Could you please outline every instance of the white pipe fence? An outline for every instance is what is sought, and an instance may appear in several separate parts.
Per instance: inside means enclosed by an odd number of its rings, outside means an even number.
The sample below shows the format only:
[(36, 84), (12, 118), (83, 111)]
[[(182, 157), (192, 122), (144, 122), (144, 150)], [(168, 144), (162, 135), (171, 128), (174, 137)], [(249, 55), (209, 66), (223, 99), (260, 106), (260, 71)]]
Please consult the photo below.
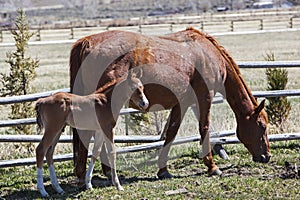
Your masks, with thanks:
[[(164, 141), (161, 141), (161, 136), (133, 136), (115, 136), (115, 142), (120, 143), (147, 143), (133, 146), (125, 147), (117, 149), (118, 154), (161, 148)], [(37, 100), (38, 98), (45, 97), (60, 91), (69, 92), (69, 88), (66, 88), (57, 90), (33, 94), (10, 97), (0, 97), (0, 105), (10, 104)], [(274, 62), (241, 62), (237, 64), (242, 68), (271, 68), (282, 67), (287, 68), (300, 67), (300, 61)], [(240, 142), (236, 137), (225, 137), (230, 135), (234, 135), (236, 131), (231, 130), (225, 131), (211, 133), (211, 143), (219, 145), (224, 144), (235, 144)], [(254, 91), (253, 93), (254, 97), (268, 97), (291, 96), (300, 96), (300, 89), (293, 90), (285, 90), (263, 91)], [(0, 142), (39, 142), (43, 136), (40, 135), (0, 135)], [(32, 164), (35, 164), (35, 158), (26, 158), (24, 159), (8, 160), (0, 161), (0, 168)], [(20, 125), (32, 124), (36, 123), (36, 118), (30, 118), (28, 119), (4, 120), (0, 120), (0, 127), (6, 127)], [(288, 134), (268, 135), (270, 141), (293, 140), (300, 140), (300, 133), (292, 133)], [(199, 141), (201, 136), (197, 136), (193, 136), (177, 138), (172, 144), (178, 144)], [(73, 159), (73, 154), (55, 156), (55, 161), (61, 161)], [(131, 113), (138, 113), (138, 110), (129, 108), (121, 110), (120, 114), (125, 115)], [(72, 141), (72, 136), (63, 135), (58, 142), (71, 143)], [(213, 103), (223, 103), (223, 96), (216, 96), (213, 101)]]

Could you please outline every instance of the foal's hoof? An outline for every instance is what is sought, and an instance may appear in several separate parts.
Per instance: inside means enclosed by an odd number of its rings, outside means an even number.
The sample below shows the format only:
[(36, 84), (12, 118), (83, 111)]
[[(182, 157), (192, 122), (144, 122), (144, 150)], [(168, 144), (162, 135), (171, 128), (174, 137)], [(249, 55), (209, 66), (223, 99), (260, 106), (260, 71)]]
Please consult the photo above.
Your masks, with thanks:
[(222, 171), (218, 168), (215, 169), (210, 171), (209, 170), (208, 175), (211, 176), (217, 175), (221, 176), (222, 175)]
[(124, 191), (124, 188), (120, 185), (118, 186), (117, 187), (118, 191)]
[(93, 190), (92, 184), (90, 183), (86, 183), (86, 190)]
[(163, 179), (169, 179), (173, 178), (172, 174), (171, 174), (167, 171), (163, 171), (165, 172), (159, 173), (157, 174), (158, 178), (162, 180)]

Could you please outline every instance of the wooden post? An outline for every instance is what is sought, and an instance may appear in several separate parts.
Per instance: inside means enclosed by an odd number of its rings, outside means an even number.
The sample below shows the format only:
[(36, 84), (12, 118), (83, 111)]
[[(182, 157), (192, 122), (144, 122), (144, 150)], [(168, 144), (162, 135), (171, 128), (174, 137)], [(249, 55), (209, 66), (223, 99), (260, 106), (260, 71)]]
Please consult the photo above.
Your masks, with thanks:
[(3, 42), (3, 32), (4, 31), (0, 30), (0, 42)]
[(293, 18), (292, 16), (289, 20), (289, 28), (293, 28)]
[(233, 32), (234, 32), (234, 21), (231, 21), (230, 26), (230, 31)]
[(263, 30), (263, 19), (260, 19), (260, 30)]
[(70, 39), (74, 39), (74, 31), (73, 27), (71, 27), (70, 34)]
[(36, 37), (36, 41), (41, 41), (41, 37), (40, 30), (39, 28), (37, 31)]
[(200, 30), (203, 31), (204, 29), (204, 22), (202, 20), (200, 23)]

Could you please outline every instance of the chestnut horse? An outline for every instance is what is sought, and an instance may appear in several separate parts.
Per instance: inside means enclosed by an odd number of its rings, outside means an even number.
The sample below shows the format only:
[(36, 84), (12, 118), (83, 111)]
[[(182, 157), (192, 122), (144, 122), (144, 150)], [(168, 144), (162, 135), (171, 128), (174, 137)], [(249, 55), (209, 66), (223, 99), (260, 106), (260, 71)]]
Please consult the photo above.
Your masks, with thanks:
[[(113, 142), (113, 133), (109, 130), (107, 132), (105, 128), (110, 126), (114, 122), (113, 113), (118, 114), (125, 101), (131, 97), (132, 103), (142, 109), (146, 109), (149, 103), (143, 92), (143, 86), (140, 80), (133, 75), (126, 81), (121, 78), (115, 80), (98, 89), (95, 93), (85, 96), (81, 96), (64, 92), (60, 92), (48, 97), (39, 99), (36, 104), (37, 120), (39, 130), (45, 128), (43, 137), (36, 149), (37, 171), (37, 187), (43, 198), (49, 196), (44, 187), (43, 180), (43, 159), (46, 154), (46, 159), (49, 169), (51, 182), (53, 187), (58, 193), (63, 194), (64, 192), (58, 183), (53, 163), (53, 152), (60, 136), (65, 126), (68, 125), (85, 130), (95, 130), (96, 132), (92, 158), (86, 178), (85, 182), (88, 189), (92, 187), (91, 181), (93, 168), (96, 160), (100, 154), (100, 150), (104, 141), (109, 151), (109, 158), (111, 171), (112, 183), (116, 186), (118, 190), (124, 190), (120, 184), (116, 171), (115, 161), (116, 157)], [(118, 102), (114, 101), (110, 101), (113, 95), (113, 87), (118, 87)]]
[[(83, 93), (94, 90), (108, 82), (122, 76), (129, 68), (141, 67), (143, 72), (142, 81), (145, 88), (145, 93), (149, 100), (150, 104), (147, 110), (157, 107), (171, 110), (170, 118), (166, 132), (165, 142), (158, 159), (159, 170), (157, 174), (159, 178), (172, 178), (167, 169), (167, 159), (171, 144), (174, 140), (184, 115), (190, 105), (196, 104), (202, 148), (203, 160), (208, 169), (209, 175), (222, 174), (213, 160), (209, 139), (209, 124), (210, 110), (213, 97), (217, 92), (221, 93), (227, 100), (236, 117), (237, 127), (236, 132), (239, 139), (252, 155), (253, 161), (266, 163), (270, 160), (269, 142), (267, 136), (267, 115), (264, 109), (264, 101), (258, 104), (242, 76), (236, 63), (226, 50), (217, 42), (215, 38), (192, 28), (188, 28), (182, 31), (163, 36), (146, 36), (141, 34), (123, 31), (110, 31), (88, 36), (78, 40), (72, 47), (70, 58), (71, 89), (73, 93)], [(79, 140), (74, 132), (74, 151), (75, 173), (81, 182), (84, 176), (87, 155), (86, 144)]]

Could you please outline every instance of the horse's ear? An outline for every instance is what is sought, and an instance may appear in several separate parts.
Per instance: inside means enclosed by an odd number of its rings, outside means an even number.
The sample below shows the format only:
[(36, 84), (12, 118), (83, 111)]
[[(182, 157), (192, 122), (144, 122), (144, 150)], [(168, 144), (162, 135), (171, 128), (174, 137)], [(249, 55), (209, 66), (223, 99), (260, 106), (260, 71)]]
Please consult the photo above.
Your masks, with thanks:
[(253, 114), (253, 118), (257, 119), (259, 114), (265, 106), (265, 99), (259, 104), (260, 105), (256, 107)]

